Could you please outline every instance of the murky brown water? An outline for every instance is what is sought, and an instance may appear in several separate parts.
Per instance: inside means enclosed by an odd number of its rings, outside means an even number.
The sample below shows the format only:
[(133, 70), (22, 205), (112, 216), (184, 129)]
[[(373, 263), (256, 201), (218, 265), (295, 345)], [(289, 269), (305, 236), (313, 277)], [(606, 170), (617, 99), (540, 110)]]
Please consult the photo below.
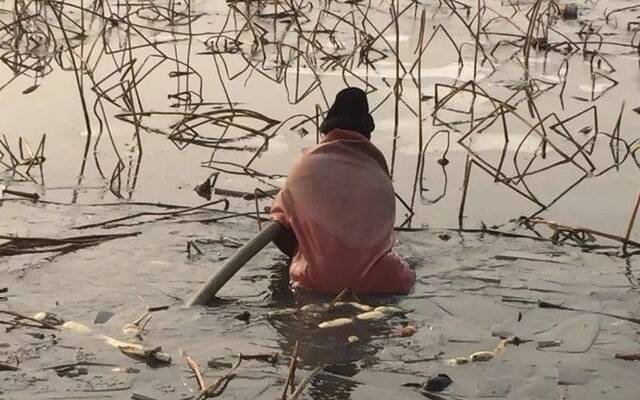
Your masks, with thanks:
[[(121, 328), (142, 315), (147, 306), (170, 305), (168, 310), (154, 313), (143, 336), (145, 344), (161, 347), (174, 358), (170, 367), (153, 369), (132, 360), (93, 335), (20, 327), (0, 335), (0, 364), (19, 365), (20, 371), (0, 371), (0, 398), (131, 398), (134, 393), (157, 399), (181, 399), (197, 395), (197, 386), (179, 352), (184, 350), (200, 363), (210, 384), (226, 370), (205, 367), (211, 358), (233, 363), (236, 353), (282, 352), (276, 365), (244, 360), (223, 396), (240, 399), (281, 397), (289, 357), (297, 340), (301, 362), (298, 381), (318, 365), (328, 366), (311, 382), (303, 397), (317, 399), (424, 398), (415, 388), (401, 386), (443, 372), (455, 381), (443, 397), (535, 399), (583, 398), (632, 399), (639, 366), (614, 355), (639, 352), (638, 324), (601, 313), (640, 317), (635, 257), (619, 258), (619, 242), (598, 238), (596, 252), (542, 242), (444, 230), (457, 226), (467, 157), (473, 160), (464, 210), (464, 228), (496, 225), (504, 232), (536, 235), (509, 220), (531, 214), (624, 237), (638, 189), (638, 55), (637, 20), (640, 10), (610, 11), (630, 5), (623, 1), (581, 2), (579, 21), (557, 19), (555, 9), (543, 1), (533, 35), (539, 45), (524, 57), (525, 37), (535, 3), (482, 2), (480, 46), (476, 48), (476, 5), (448, 2), (415, 6), (401, 1), (397, 36), (388, 3), (303, 2), (297, 19), (287, 13), (292, 3), (106, 3), (90, 3), (7, 3), (2, 6), (0, 34), (0, 128), (6, 147), (0, 144), (0, 178), (8, 189), (40, 194), (43, 203), (11, 200), (0, 202), (0, 234), (52, 238), (81, 235), (141, 232), (80, 250), (0, 257), (1, 309), (31, 315), (42, 310), (88, 325), (97, 333), (127, 339)], [(170, 217), (148, 215), (104, 227), (76, 230), (72, 228), (140, 212), (176, 211), (134, 202), (201, 205), (193, 187), (217, 171), (216, 188), (248, 192), (278, 188), (299, 149), (316, 143), (316, 110), (325, 111), (337, 90), (347, 85), (368, 86), (377, 127), (372, 138), (393, 165), (398, 201), (398, 226), (431, 226), (430, 230), (399, 232), (399, 252), (414, 259), (419, 281), (410, 297), (362, 299), (369, 304), (394, 304), (411, 311), (404, 317), (321, 331), (316, 324), (339, 315), (268, 317), (269, 312), (326, 299), (294, 297), (286, 287), (285, 261), (270, 247), (224, 287), (221, 303), (209, 309), (183, 310), (181, 304), (234, 250), (221, 236), (242, 243), (258, 230), (253, 218), (237, 217), (219, 221), (221, 204)], [(445, 360), (495, 348), (501, 335), (534, 341), (510, 347), (490, 362), (451, 366)], [(60, 377), (51, 367), (80, 361), (113, 365), (87, 365), (87, 375)], [(43, 133), (46, 137), (42, 170), (36, 164), (27, 175), (29, 150), (19, 151), (21, 137), (35, 154)], [(255, 202), (229, 196), (231, 212), (255, 212)], [(459, 87), (476, 78), (476, 96), (464, 91), (447, 98), (447, 84)], [(390, 338), (389, 334), (406, 322), (419, 328), (411, 338)], [(417, 64), (422, 9), (426, 10), (420, 77)], [(394, 93), (397, 66), (402, 76), (396, 125)], [(539, 299), (582, 311), (543, 309), (534, 304)], [(104, 324), (92, 324), (100, 310), (114, 314)], [(203, 254), (186, 253), (188, 241), (194, 241)], [(115, 366), (138, 368), (138, 373), (113, 372)], [(234, 318), (246, 310), (251, 314), (248, 323)], [(417, 114), (421, 103), (423, 119), (420, 139)], [(86, 98), (87, 126), (79, 93)], [(410, 224), (404, 204), (413, 205)], [(527, 77), (533, 102), (527, 103)], [(401, 62), (396, 65), (396, 38)], [(638, 228), (629, 237), (640, 241)], [(419, 183), (412, 203), (417, 170)], [(370, 50), (368, 64), (361, 50)], [(347, 344), (353, 334), (361, 341)]]

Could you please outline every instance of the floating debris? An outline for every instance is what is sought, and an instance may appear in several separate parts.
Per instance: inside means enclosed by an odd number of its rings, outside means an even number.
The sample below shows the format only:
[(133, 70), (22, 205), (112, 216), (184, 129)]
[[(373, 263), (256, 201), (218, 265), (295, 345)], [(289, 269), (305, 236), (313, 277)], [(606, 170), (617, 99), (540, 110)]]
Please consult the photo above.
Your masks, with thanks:
[(329, 310), (329, 306), (326, 303), (322, 305), (316, 304), (309, 304), (302, 306), (299, 310), (303, 312), (310, 313), (318, 313), (325, 312)]
[(248, 361), (252, 360), (265, 362), (273, 364), (277, 363), (280, 357), (280, 353), (276, 352), (271, 353), (267, 353), (249, 354), (241, 354), (243, 360), (247, 360)]
[(615, 354), (615, 358), (618, 359), (630, 361), (640, 361), (640, 351), (639, 353), (635, 353), (623, 354), (621, 353)]
[(289, 316), (296, 314), (299, 310), (295, 308), (286, 308), (284, 309), (283, 309), (271, 311), (267, 314), (268, 317), (272, 317)]
[(333, 304), (335, 308), (347, 306), (351, 306), (351, 307), (364, 312), (372, 311), (374, 308), (368, 305), (359, 303), (357, 302), (337, 302)]
[(206, 180), (199, 184), (195, 186), (194, 190), (198, 195), (199, 196), (209, 201), (211, 200), (212, 192), (212, 186), (211, 177), (210, 177), (206, 179)]
[(536, 348), (538, 349), (542, 349), (560, 346), (563, 342), (563, 340), (559, 339), (561, 340), (537, 340), (536, 343)]
[(131, 374), (136, 374), (140, 373), (140, 370), (136, 368), (130, 367), (116, 367), (111, 369), (111, 372), (115, 372)]
[(469, 357), (458, 357), (447, 360), (447, 364), (452, 365), (461, 365), (466, 364), (470, 362), (486, 362), (490, 361), (496, 357), (500, 354), (505, 350), (507, 344), (519, 345), (519, 344), (524, 342), (517, 337), (509, 337), (501, 340), (493, 351), (480, 351), (472, 353)]
[(63, 323), (62, 327), (69, 330), (76, 332), (76, 333), (87, 334), (91, 333), (92, 331), (90, 328), (80, 323), (73, 321), (68, 321)]
[(484, 362), (492, 360), (496, 355), (496, 353), (495, 352), (485, 351), (480, 351), (478, 352), (472, 353), (469, 357), (470, 361), (475, 362)]
[(94, 320), (94, 324), (103, 324), (105, 323), (114, 316), (114, 314), (108, 311), (99, 311), (96, 316)]
[(0, 371), (16, 371), (20, 370), (20, 368), (16, 366), (8, 365), (9, 364), (0, 363)]
[(385, 316), (402, 315), (403, 315), (409, 312), (400, 308), (388, 306), (380, 306), (375, 308), (375, 311), (384, 314)]
[(466, 364), (470, 362), (470, 358), (464, 357), (455, 357), (457, 358), (453, 358), (446, 361), (450, 365), (462, 365)]
[(412, 336), (417, 332), (417, 328), (415, 326), (411, 325), (406, 325), (395, 330), (389, 335), (392, 337), (408, 337)]
[(454, 381), (446, 374), (443, 373), (428, 377), (427, 381), (423, 383), (406, 383), (401, 386), (418, 388), (427, 392), (440, 392), (444, 390), (451, 385)]
[(452, 384), (453, 380), (446, 374), (438, 374), (438, 375), (430, 377), (429, 378), (424, 386), (424, 390), (431, 392), (439, 392), (444, 390)]
[(79, 376), (88, 374), (88, 369), (86, 366), (78, 365), (71, 366), (57, 367), (53, 369), (59, 377), (65, 377), (74, 378)]
[(323, 322), (318, 325), (319, 328), (323, 329), (330, 328), (334, 328), (349, 325), (353, 323), (353, 319), (349, 318), (339, 318), (332, 320)]
[(358, 320), (380, 320), (385, 318), (388, 316), (376, 310), (355, 315)]
[(250, 312), (245, 310), (245, 311), (242, 312), (234, 316), (235, 319), (248, 323), (251, 317), (251, 316)]
[(171, 364), (172, 359), (168, 354), (163, 352), (161, 347), (150, 348), (135, 344), (125, 344), (118, 347), (122, 353), (136, 360), (145, 362), (148, 365), (154, 367)]

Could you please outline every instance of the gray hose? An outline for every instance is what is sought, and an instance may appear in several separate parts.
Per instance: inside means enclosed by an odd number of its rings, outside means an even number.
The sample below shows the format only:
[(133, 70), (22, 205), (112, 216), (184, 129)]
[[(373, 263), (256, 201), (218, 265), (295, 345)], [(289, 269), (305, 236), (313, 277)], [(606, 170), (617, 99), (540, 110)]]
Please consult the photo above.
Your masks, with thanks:
[(243, 246), (230, 258), (226, 262), (218, 271), (211, 276), (207, 282), (187, 304), (188, 308), (195, 305), (204, 305), (214, 298), (218, 291), (254, 256), (281, 233), (284, 227), (279, 222), (271, 222), (266, 227), (247, 243)]

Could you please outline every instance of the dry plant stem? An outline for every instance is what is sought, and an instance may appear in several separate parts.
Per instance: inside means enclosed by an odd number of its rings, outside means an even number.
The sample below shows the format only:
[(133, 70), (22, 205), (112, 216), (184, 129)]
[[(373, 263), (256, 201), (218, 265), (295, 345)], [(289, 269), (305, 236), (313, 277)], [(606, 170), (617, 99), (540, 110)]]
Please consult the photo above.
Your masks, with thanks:
[(300, 396), (306, 387), (317, 374), (322, 371), (323, 367), (321, 366), (316, 368), (315, 368), (300, 384), (296, 390), (292, 395), (289, 400), (297, 400)]
[(194, 374), (199, 387), (200, 391), (202, 391), (206, 390), (206, 385), (199, 366), (190, 356), (183, 352), (183, 357), (185, 361)]
[(14, 312), (6, 310), (0, 310), (0, 314), (4, 314), (13, 316), (19, 319), (22, 319), (30, 321), (39, 324), (42, 328), (54, 330), (59, 330), (59, 328), (53, 325), (43, 321), (40, 321), (36, 319)]
[(589, 228), (566, 225), (536, 217), (527, 219), (527, 222), (535, 224), (540, 223), (548, 226), (555, 231), (560, 230), (579, 231), (602, 237), (622, 243), (630, 244), (634, 246), (640, 248), (640, 243), (617, 235), (599, 231)]
[(256, 219), (258, 226), (258, 231), (262, 231), (262, 220), (260, 211), (258, 194), (258, 190), (257, 188), (254, 192), (254, 195), (255, 193), (254, 199), (256, 214), (258, 218)]
[(240, 366), (242, 360), (242, 356), (243, 355), (239, 354), (236, 364), (231, 367), (226, 373), (200, 393), (196, 400), (219, 396), (222, 392), (226, 384), (234, 375), (236, 369)]
[(540, 300), (537, 303), (539, 308), (555, 309), (562, 310), (571, 311), (582, 312), (609, 317), (626, 321), (631, 322), (636, 324), (640, 324), (640, 318), (633, 318), (605, 312), (595, 311), (578, 308), (569, 307)]
[(291, 392), (293, 393), (295, 389), (295, 385), (294, 381), (295, 377), (295, 372), (297, 365), (297, 355), (300, 342), (296, 341), (293, 352), (289, 367), (288, 373), (281, 398), (283, 400), (287, 400), (287, 392), (289, 387), (291, 387)]
[(2, 194), (9, 194), (30, 199), (34, 201), (38, 200), (40, 196), (36, 193), (29, 193), (7, 189), (2, 190)]
[(0, 371), (17, 371), (21, 369), (18, 367), (0, 363)]
[(463, 190), (458, 216), (458, 226), (459, 230), (464, 230), (463, 218), (464, 220), (464, 210), (466, 202), (467, 195), (472, 162), (469, 160), (469, 156), (467, 156), (464, 173)]
[(622, 250), (623, 254), (627, 254), (627, 247), (632, 230), (635, 223), (635, 221), (638, 211), (640, 207), (640, 190), (639, 188), (638, 195), (636, 201), (627, 229), (623, 244), (622, 245)]
[(113, 219), (96, 223), (88, 224), (74, 227), (71, 229), (80, 230), (96, 227), (108, 225), (113, 223), (136, 218), (143, 216), (169, 216), (178, 215), (189, 212), (205, 208), (209, 206), (214, 205), (220, 203), (225, 203), (225, 210), (228, 206), (228, 200), (222, 199), (203, 204), (198, 206), (188, 208), (177, 211), (163, 212), (143, 212), (137, 213), (127, 216)]
[(84, 118), (87, 131), (87, 139), (86, 139), (84, 152), (79, 179), (81, 180), (85, 169), (87, 157), (90, 147), (92, 132), (88, 109), (85, 98), (82, 80), (82, 74), (78, 65), (77, 65), (74, 52), (67, 35), (66, 29), (64, 27), (60, 13), (56, 10), (54, 5), (50, 4), (51, 10), (52, 10), (62, 32), (72, 63), (76, 82), (83, 111)]
[(524, 60), (525, 76), (525, 80), (528, 80), (530, 72), (529, 69), (529, 61), (530, 53), (532, 45), (534, 32), (536, 23), (538, 16), (539, 10), (543, 0), (536, 0), (536, 3), (533, 5), (531, 14), (530, 15), (530, 23), (527, 32), (526, 39), (524, 47)]
[(415, 200), (421, 168), (422, 160), (424, 156), (422, 151), (423, 145), (423, 124), (422, 89), (422, 61), (423, 49), (424, 33), (426, 17), (426, 10), (423, 10), (421, 15), (418, 44), (417, 48), (418, 52), (417, 68), (418, 68), (417, 76), (418, 84), (418, 147), (416, 169), (410, 205), (412, 211), (414, 208)]
[(401, 63), (399, 49), (399, 10), (400, 12), (399, 3), (400, 0), (392, 0), (391, 13), (393, 19), (395, 34), (395, 54), (396, 58), (395, 63), (395, 73), (394, 96), (394, 121), (393, 140), (390, 174), (393, 179), (394, 174), (396, 157), (398, 136), (399, 114), (400, 90), (401, 85), (400, 72), (400, 65)]
[[(474, 61), (473, 80), (477, 81), (478, 60), (479, 56), (480, 39), (481, 17), (481, 0), (477, 0), (477, 27), (475, 39)], [(475, 89), (474, 91), (474, 103), (475, 101)], [(472, 120), (473, 122), (473, 117)]]
[(344, 288), (329, 304), (329, 308), (330, 310), (334, 308), (336, 303), (342, 300), (346, 294), (350, 293), (350, 288)]
[(629, 361), (640, 361), (640, 353), (635, 353), (625, 354), (617, 353), (616, 355), (615, 353), (615, 358)]

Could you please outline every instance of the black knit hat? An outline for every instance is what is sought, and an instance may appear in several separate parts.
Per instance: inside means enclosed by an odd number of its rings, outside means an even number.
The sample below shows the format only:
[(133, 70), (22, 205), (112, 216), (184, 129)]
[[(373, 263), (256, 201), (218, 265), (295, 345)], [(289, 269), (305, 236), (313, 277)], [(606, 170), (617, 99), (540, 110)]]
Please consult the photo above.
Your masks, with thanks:
[(342, 129), (356, 131), (369, 138), (371, 133), (375, 128), (375, 124), (369, 112), (369, 108), (366, 93), (358, 88), (350, 87), (340, 91), (336, 96), (334, 103), (329, 110), (325, 119), (319, 129), (324, 135), (334, 129)]

